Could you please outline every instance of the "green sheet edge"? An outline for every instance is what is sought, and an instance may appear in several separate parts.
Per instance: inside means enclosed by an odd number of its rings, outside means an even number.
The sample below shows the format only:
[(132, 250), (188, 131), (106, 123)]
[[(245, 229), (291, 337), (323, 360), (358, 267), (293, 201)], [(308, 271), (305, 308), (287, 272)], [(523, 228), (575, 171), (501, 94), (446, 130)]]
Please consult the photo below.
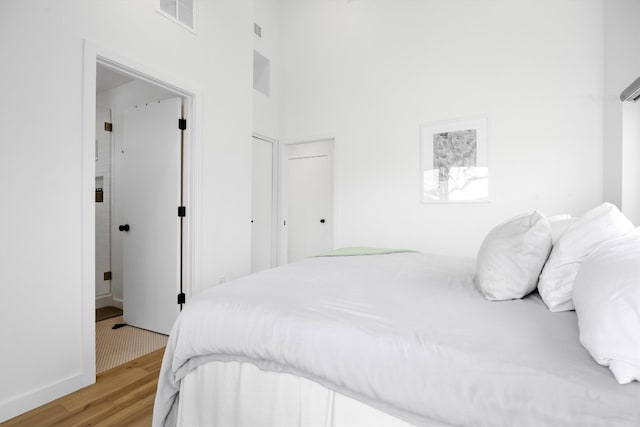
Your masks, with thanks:
[(313, 256), (316, 257), (326, 257), (349, 256), (374, 255), (390, 254), (394, 253), (411, 252), (418, 252), (414, 250), (400, 249), (381, 248), (367, 247), (343, 247), (345, 248), (340, 248), (320, 254)]

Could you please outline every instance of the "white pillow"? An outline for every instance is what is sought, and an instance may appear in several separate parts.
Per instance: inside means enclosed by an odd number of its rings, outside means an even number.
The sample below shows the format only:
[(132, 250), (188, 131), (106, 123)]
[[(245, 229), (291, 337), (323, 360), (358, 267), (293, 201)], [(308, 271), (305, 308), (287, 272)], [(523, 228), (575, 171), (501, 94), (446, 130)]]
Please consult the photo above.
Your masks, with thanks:
[(608, 203), (604, 203), (587, 212), (570, 225), (553, 247), (550, 255), (542, 271), (538, 285), (539, 292), (543, 300), (552, 312), (565, 311), (574, 309), (572, 297), (573, 282), (584, 259), (600, 244), (608, 240), (621, 236), (634, 228), (632, 223), (613, 205)]
[(530, 214), (523, 214), (509, 220), (492, 229), (485, 238), (480, 248), (477, 259), (476, 285), (488, 300), (505, 300), (522, 298), (535, 289), (540, 272), (551, 248), (550, 224), (546, 217), (538, 210)]
[(620, 384), (628, 383), (634, 380), (640, 381), (640, 231), (636, 230), (624, 236), (605, 243), (586, 259), (575, 280), (573, 298), (578, 318), (581, 342), (599, 364), (609, 367)]

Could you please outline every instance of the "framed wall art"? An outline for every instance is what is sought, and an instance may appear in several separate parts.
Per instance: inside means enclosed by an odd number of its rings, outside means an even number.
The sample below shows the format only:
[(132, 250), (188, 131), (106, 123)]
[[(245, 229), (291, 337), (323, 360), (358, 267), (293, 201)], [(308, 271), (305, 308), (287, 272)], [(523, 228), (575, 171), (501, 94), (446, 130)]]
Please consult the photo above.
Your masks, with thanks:
[(421, 126), (421, 179), (422, 203), (463, 202), (485, 202), (489, 200), (489, 175), (487, 145), (487, 117), (480, 117), (451, 121), (447, 121), (425, 124)]

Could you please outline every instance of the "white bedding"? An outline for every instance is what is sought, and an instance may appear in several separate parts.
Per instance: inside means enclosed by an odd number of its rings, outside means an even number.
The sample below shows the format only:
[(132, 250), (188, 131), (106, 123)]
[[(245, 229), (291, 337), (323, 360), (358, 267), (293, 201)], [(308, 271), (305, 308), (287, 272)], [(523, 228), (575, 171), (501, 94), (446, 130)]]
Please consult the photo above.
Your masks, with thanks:
[(415, 425), (495, 426), (640, 426), (640, 383), (619, 386), (607, 368), (597, 365), (579, 342), (575, 312), (551, 313), (536, 294), (521, 300), (496, 302), (486, 301), (473, 285), (474, 260), (433, 256), (416, 253), (399, 253), (390, 255), (314, 258), (256, 274), (211, 289), (188, 303), (175, 325), (165, 353), (154, 411), (154, 426), (162, 426), (176, 401), (181, 379), (191, 370), (211, 360), (249, 362), (265, 370), (292, 373), (312, 380)]

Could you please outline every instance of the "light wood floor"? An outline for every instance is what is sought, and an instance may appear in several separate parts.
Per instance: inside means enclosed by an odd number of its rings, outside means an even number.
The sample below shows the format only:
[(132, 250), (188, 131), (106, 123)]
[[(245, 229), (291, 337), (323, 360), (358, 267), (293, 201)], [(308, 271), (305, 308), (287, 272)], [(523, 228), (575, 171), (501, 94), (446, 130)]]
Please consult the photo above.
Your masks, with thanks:
[(96, 384), (85, 388), (1, 424), (3, 427), (64, 426), (150, 426), (159, 373), (164, 349), (161, 349), (117, 367), (97, 376)]

